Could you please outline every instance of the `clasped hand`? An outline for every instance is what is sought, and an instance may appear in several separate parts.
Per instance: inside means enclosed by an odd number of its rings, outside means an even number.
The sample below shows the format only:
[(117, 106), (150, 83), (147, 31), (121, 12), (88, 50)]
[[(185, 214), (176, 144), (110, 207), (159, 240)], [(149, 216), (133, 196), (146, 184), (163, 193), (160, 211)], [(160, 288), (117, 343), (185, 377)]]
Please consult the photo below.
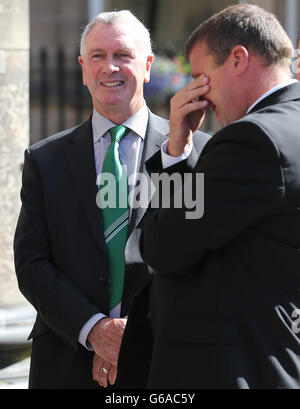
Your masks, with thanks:
[(103, 318), (95, 324), (88, 336), (88, 341), (91, 345), (94, 351), (93, 366), (93, 379), (98, 382), (100, 386), (106, 387), (114, 384), (117, 376), (117, 365), (120, 348), (123, 335), (126, 326), (127, 320), (120, 318)]

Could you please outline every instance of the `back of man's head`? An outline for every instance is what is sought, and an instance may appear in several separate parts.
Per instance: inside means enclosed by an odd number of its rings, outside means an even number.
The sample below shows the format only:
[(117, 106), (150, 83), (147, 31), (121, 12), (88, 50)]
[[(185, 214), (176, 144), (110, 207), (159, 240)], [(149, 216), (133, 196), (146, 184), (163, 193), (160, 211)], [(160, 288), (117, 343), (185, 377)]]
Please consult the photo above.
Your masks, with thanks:
[(239, 4), (227, 8), (212, 16), (197, 28), (192, 34), (188, 40), (186, 46), (186, 51), (188, 58), (195, 44), (203, 40), (208, 47), (209, 52), (215, 57), (215, 61), (218, 66), (223, 65), (230, 54), (233, 47), (237, 45), (242, 45), (250, 52), (264, 59), (266, 66), (279, 65), (288, 68), (291, 63), (291, 59), (293, 55), (293, 46), (288, 36), (277, 19), (274, 15), (255, 5), (245, 4)]

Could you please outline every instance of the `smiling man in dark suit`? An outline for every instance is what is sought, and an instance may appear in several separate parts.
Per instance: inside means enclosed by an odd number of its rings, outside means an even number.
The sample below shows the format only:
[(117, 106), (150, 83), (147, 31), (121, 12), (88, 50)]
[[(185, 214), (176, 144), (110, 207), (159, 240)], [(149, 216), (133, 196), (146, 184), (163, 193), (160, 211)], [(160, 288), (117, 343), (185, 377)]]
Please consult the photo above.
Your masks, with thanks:
[[(145, 173), (145, 161), (160, 149), (169, 131), (168, 121), (151, 113), (145, 103), (143, 96), (143, 85), (150, 80), (150, 72), (153, 59), (150, 37), (146, 28), (128, 11), (102, 13), (90, 22), (83, 33), (79, 61), (82, 67), (83, 81), (91, 93), (94, 109), (90, 119), (76, 128), (59, 133), (38, 143), (26, 150), (21, 194), (22, 207), (15, 235), (15, 264), (20, 289), (37, 311), (37, 319), (30, 337), (33, 338), (29, 388), (96, 388), (99, 384), (105, 387), (116, 382), (118, 353), (128, 314), (134, 295), (150, 280), (153, 271), (143, 261), (139, 252), (140, 222), (146, 209), (142, 207), (122, 208), (102, 207), (100, 191), (106, 186), (101, 178), (111, 169), (120, 187), (126, 179), (125, 201), (127, 205), (128, 189), (133, 189), (138, 181), (138, 173)], [(199, 152), (209, 137), (200, 133), (200, 137), (190, 146), (190, 150)], [(168, 163), (169, 155), (161, 151), (162, 159)]]
[[(181, 155), (203, 118), (203, 113), (208, 106), (213, 109), (224, 127), (212, 137), (203, 150), (191, 174), (204, 173), (204, 215), (196, 220), (187, 220), (185, 208), (158, 209), (145, 217), (141, 244), (143, 259), (157, 271), (150, 289), (150, 308), (145, 290), (136, 301), (129, 318), (121, 349), (122, 374), (126, 377), (126, 360), (133, 365), (135, 355), (129, 356), (126, 340), (130, 340), (132, 346), (149, 317), (153, 334), (152, 353), (145, 358), (148, 388), (300, 388), (300, 340), (294, 324), (300, 305), (300, 84), (291, 78), (290, 66), (293, 49), (291, 42), (275, 16), (254, 5), (236, 5), (226, 9), (208, 19), (192, 34), (187, 44), (187, 54), (191, 63), (194, 79), (171, 100), (169, 154), (175, 157)], [(159, 169), (157, 154), (146, 164), (150, 172)], [(144, 343), (139, 338), (140, 352)]]

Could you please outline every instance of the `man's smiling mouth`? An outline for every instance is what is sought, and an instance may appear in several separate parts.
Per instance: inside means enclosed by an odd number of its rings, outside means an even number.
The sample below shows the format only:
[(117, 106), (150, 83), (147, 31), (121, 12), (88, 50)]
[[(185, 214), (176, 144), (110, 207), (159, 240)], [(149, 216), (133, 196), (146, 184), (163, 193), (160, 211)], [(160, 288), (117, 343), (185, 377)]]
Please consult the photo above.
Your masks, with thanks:
[(109, 87), (110, 88), (122, 86), (124, 83), (124, 81), (108, 81), (104, 82), (101, 82), (101, 86), (102, 85), (106, 87)]

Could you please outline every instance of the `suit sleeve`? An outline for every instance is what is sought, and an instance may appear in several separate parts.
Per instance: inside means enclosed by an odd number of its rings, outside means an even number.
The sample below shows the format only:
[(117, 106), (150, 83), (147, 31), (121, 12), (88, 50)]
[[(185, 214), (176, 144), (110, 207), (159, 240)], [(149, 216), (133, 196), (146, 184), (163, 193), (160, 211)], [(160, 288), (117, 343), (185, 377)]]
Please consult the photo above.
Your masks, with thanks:
[(204, 261), (208, 252), (219, 250), (238, 237), (241, 232), (279, 210), (284, 193), (284, 178), (278, 150), (269, 137), (256, 125), (252, 123), (241, 122), (230, 125), (216, 135), (208, 144), (192, 173), (192, 180), (193, 192), (202, 188), (196, 178), (198, 174), (204, 174), (204, 185), (202, 198), (204, 206), (204, 212), (201, 218), (191, 219), (186, 218), (187, 209), (184, 205), (180, 208), (160, 209), (153, 211), (144, 219), (141, 243), (141, 249), (144, 260), (158, 272), (163, 274), (180, 273), (196, 264)]
[(25, 154), (21, 194), (22, 205), (14, 239), (15, 267), (20, 290), (27, 299), (33, 305), (47, 325), (76, 348), (78, 347), (78, 335), (82, 327), (92, 315), (99, 311), (86, 297), (69, 277), (58, 269), (53, 260), (47, 224), (42, 182), (29, 150)]

